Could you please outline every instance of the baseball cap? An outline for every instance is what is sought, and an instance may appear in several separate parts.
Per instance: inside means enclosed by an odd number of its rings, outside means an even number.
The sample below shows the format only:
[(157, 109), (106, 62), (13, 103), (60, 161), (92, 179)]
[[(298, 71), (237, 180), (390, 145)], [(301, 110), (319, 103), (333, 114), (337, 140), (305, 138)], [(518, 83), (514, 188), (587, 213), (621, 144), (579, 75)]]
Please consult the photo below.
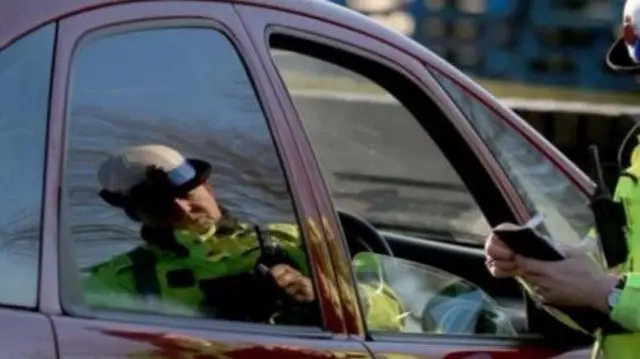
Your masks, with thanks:
[(123, 207), (128, 199), (135, 196), (169, 196), (174, 197), (183, 195), (205, 182), (210, 175), (211, 167), (207, 162), (195, 159), (187, 159), (179, 152), (171, 147), (155, 144), (130, 147), (108, 157), (100, 166), (98, 172), (98, 182), (102, 188), (100, 195), (106, 202), (117, 207)]
[(634, 74), (640, 74), (640, 0), (627, 0), (623, 13), (623, 33), (621, 37), (616, 40), (609, 50), (606, 57), (606, 62), (609, 68), (618, 72)]

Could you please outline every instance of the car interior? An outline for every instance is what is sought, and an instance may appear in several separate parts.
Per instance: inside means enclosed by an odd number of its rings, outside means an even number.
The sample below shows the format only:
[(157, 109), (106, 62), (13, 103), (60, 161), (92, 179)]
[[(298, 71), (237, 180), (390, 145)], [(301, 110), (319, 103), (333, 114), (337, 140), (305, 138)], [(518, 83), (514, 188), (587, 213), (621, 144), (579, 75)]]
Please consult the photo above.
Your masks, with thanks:
[[(471, 283), (486, 293), (509, 316), (498, 320), (506, 320), (513, 326), (519, 338), (539, 338), (543, 336), (546, 345), (582, 346), (592, 342), (592, 338), (567, 328), (533, 303), (523, 292), (515, 279), (494, 279), (486, 269), (483, 248), (479, 245), (454, 244), (449, 240), (452, 234), (435, 231), (431, 234), (416, 236), (402, 235), (380, 228), (355, 214), (339, 208), (337, 215), (352, 257), (363, 251), (371, 251), (382, 254), (388, 253), (389, 247), (395, 257), (436, 268), (461, 278), (461, 282), (442, 289), (449, 293), (461, 290), (462, 282)], [(424, 92), (408, 79), (391, 70), (393, 65), (359, 56), (332, 46), (284, 35), (272, 34), (270, 38), (270, 47), (280, 50), (291, 51), (333, 63), (364, 76), (382, 87), (401, 102), (420, 123), (444, 154), (459, 175), (479, 206), (488, 223), (492, 226), (505, 222), (515, 222), (515, 216), (485, 168), (474, 154), (472, 149), (450, 122), (437, 104), (427, 98)], [(491, 307), (484, 314), (479, 316), (476, 325), (466, 329), (467, 334), (495, 334), (504, 323), (496, 322)], [(462, 315), (470, 315), (461, 310)]]
[[(403, 235), (379, 231), (360, 216), (344, 210), (338, 209), (338, 216), (349, 247), (349, 252), (353, 257), (363, 252), (373, 252), (400, 259), (425, 266), (424, 276), (433, 275), (433, 271), (447, 273), (447, 284), (435, 293), (425, 293), (421, 291), (414, 291), (415, 295), (432, 295), (420, 313), (420, 326), (423, 333), (445, 332), (455, 334), (519, 335), (527, 333), (525, 312), (522, 306), (522, 293), (514, 281), (505, 281), (505, 285), (499, 286), (495, 281), (484, 268), (484, 256), (478, 249), (468, 248), (442, 242), (432, 242), (425, 246), (424, 240)], [(451, 302), (447, 323), (439, 322), (432, 316), (435, 306), (442, 305), (447, 301)], [(467, 294), (471, 291), (490, 293), (491, 302), (478, 297), (478, 303), (473, 299), (459, 297)], [(475, 262), (476, 271), (470, 273), (468, 268), (461, 268), (460, 263), (468, 263), (470, 259)], [(477, 310), (469, 310), (468, 305), (478, 305)], [(486, 284), (493, 288), (486, 289), (482, 284)], [(453, 322), (459, 325), (446, 324)], [(475, 325), (467, 325), (471, 321)]]
[[(471, 334), (499, 336), (510, 331), (505, 327), (513, 327), (516, 336), (524, 338), (544, 337), (546, 343), (550, 345), (572, 345), (578, 347), (591, 343), (592, 338), (567, 328), (534, 304), (524, 293), (515, 279), (497, 279), (492, 277), (486, 268), (484, 255), (482, 248), (460, 244), (448, 243), (436, 235), (430, 238), (407, 236), (377, 229), (363, 218), (343, 210), (338, 210), (338, 216), (352, 257), (366, 250), (386, 255), (391, 249), (393, 257), (435, 268), (460, 279), (441, 289), (427, 304), (424, 314), (439, 301), (446, 300), (455, 301), (460, 289), (464, 290), (469, 283), (489, 296), (492, 300), (483, 304), (477, 312), (459, 311), (459, 315), (475, 321), (475, 326), (449, 328), (451, 334)], [(424, 333), (433, 332), (439, 323), (433, 325), (423, 325), (422, 329)], [(422, 321), (429, 321), (423, 314)], [(460, 323), (467, 322), (459, 318)]]

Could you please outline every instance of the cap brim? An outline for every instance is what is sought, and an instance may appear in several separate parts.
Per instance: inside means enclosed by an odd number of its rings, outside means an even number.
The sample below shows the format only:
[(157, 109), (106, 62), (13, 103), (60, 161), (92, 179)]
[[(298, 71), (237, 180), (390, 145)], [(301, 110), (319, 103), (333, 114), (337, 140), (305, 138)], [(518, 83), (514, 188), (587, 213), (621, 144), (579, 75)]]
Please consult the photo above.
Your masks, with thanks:
[(633, 62), (629, 56), (626, 46), (623, 39), (619, 37), (610, 48), (607, 54), (606, 59), (607, 66), (612, 70), (620, 73), (635, 74), (640, 74), (640, 64)]
[(183, 184), (177, 189), (181, 194), (186, 193), (190, 191), (199, 186), (208, 180), (211, 174), (211, 166), (206, 161), (195, 159), (187, 159), (187, 161), (194, 169), (196, 173), (194, 177)]
[[(160, 192), (170, 196), (182, 196), (204, 183), (208, 180), (212, 170), (210, 164), (205, 161), (194, 159), (187, 159), (186, 161), (192, 166), (195, 171), (195, 176), (182, 184), (178, 187), (172, 187), (168, 186), (156, 187), (151, 191), (154, 193)], [(130, 196), (111, 192), (103, 189), (99, 194), (103, 200), (113, 206), (122, 208), (126, 207), (130, 199)], [(136, 192), (145, 188), (144, 184), (133, 187), (131, 192)], [(149, 194), (148, 189), (144, 190), (147, 195)]]

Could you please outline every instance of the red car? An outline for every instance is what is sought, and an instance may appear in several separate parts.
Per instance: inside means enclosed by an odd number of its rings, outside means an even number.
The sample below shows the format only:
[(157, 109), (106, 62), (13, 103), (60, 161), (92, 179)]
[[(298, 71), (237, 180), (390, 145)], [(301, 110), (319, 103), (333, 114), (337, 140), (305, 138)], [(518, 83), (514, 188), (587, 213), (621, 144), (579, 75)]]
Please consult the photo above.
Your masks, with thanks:
[[(594, 224), (586, 202), (594, 186), (588, 177), (514, 113), (456, 69), (415, 42), (347, 9), (319, 0), (140, 1), (90, 0), (5, 0), (0, 3), (0, 123), (3, 151), (1, 233), (0, 347), (4, 358), (476, 358), (587, 358), (590, 339), (565, 328), (529, 303), (514, 280), (494, 280), (485, 269), (482, 244), (492, 225), (507, 221), (522, 223), (541, 212), (545, 214), (544, 229), (555, 238), (569, 242), (581, 239)], [(300, 226), (316, 287), (320, 320), (317, 326), (255, 324), (155, 313), (87, 308), (82, 295), (83, 269), (138, 245), (136, 226), (99, 200), (95, 170), (105, 154), (127, 145), (160, 142), (209, 160), (214, 166), (213, 182), (219, 200), (234, 212), (255, 221), (296, 221)], [(401, 332), (375, 331), (367, 326), (351, 266), (352, 254), (371, 250), (383, 258), (381, 272), (406, 306), (406, 326)]]

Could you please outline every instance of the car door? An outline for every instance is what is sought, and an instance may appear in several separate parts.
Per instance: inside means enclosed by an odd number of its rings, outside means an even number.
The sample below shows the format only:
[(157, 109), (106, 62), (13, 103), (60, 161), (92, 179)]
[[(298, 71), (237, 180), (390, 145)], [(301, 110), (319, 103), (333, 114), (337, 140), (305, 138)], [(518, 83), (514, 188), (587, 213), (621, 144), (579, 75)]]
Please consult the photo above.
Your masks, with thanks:
[[(315, 228), (320, 221), (292, 135), (260, 64), (252, 55), (252, 47), (232, 6), (222, 2), (155, 2), (115, 5), (82, 12), (59, 21), (48, 155), (46, 214), (48, 231), (42, 276), (47, 280), (43, 302), (57, 332), (59, 358), (232, 358), (275, 357), (299, 358), (370, 357), (362, 343), (347, 339), (342, 312), (337, 296), (335, 276), (324, 256), (325, 236)], [(206, 160), (212, 167), (211, 181), (216, 200), (228, 213), (254, 223), (282, 223), (299, 226), (318, 301), (309, 309), (319, 320), (311, 324), (272, 325), (203, 318), (197, 310), (162, 298), (144, 302), (135, 294), (115, 293), (99, 307), (89, 300), (93, 294), (83, 285), (88, 269), (140, 245), (139, 224), (130, 220), (125, 213), (100, 201), (96, 172), (109, 153), (117, 153), (127, 147), (150, 144), (169, 146), (186, 155)], [(168, 286), (178, 291), (183, 285), (173, 281)], [(257, 304), (264, 298), (249, 298)]]
[[(257, 47), (258, 55), (271, 62), (269, 73), (275, 83), (281, 80), (282, 88), (277, 89), (289, 118), (300, 119), (300, 124), (289, 122), (308, 135), (298, 142), (312, 177), (321, 212), (327, 217), (325, 229), (335, 240), (330, 248), (338, 274), (345, 278), (344, 290), (346, 303), (350, 302), (356, 282), (349, 272), (349, 250), (352, 244), (339, 241), (342, 233), (335, 215), (336, 207), (359, 213), (383, 234), (392, 247), (404, 245), (403, 256), (420, 255), (416, 248), (433, 249), (431, 261), (442, 264), (436, 267), (464, 277), (475, 276), (495, 287), (505, 284), (486, 275), (481, 247), (490, 227), (504, 221), (521, 221), (527, 219), (530, 214), (499, 162), (458, 106), (424, 68), (419, 59), (402, 52), (387, 39), (395, 37), (349, 12), (316, 4), (304, 9), (280, 9), (239, 5), (237, 7)], [(554, 358), (567, 350), (549, 347), (540, 336), (526, 330), (514, 336), (480, 335), (466, 336), (418, 332), (384, 333), (366, 330), (368, 323), (352, 323), (353, 334), (367, 338), (367, 345), (377, 357), (471, 358), (478, 357), (513, 358)], [(415, 226), (425, 220), (431, 221), (431, 239), (422, 236), (429, 230)], [(414, 188), (424, 188), (441, 194), (428, 194)], [(579, 357), (586, 357), (585, 351), (574, 353)], [(371, 29), (370, 35), (357, 29)]]
[(3, 333), (0, 340), (3, 356), (13, 358), (57, 358), (53, 328), (47, 317), (38, 311), (40, 305), (39, 272), (41, 265), (43, 226), (42, 216), (47, 124), (51, 74), (55, 40), (56, 24), (48, 24), (28, 32), (5, 46), (0, 45), (0, 116), (2, 156), (0, 160), (4, 168), (0, 180), (3, 190), (0, 194), (3, 204), (0, 214), (0, 268), (3, 274), (0, 280), (0, 329)]

